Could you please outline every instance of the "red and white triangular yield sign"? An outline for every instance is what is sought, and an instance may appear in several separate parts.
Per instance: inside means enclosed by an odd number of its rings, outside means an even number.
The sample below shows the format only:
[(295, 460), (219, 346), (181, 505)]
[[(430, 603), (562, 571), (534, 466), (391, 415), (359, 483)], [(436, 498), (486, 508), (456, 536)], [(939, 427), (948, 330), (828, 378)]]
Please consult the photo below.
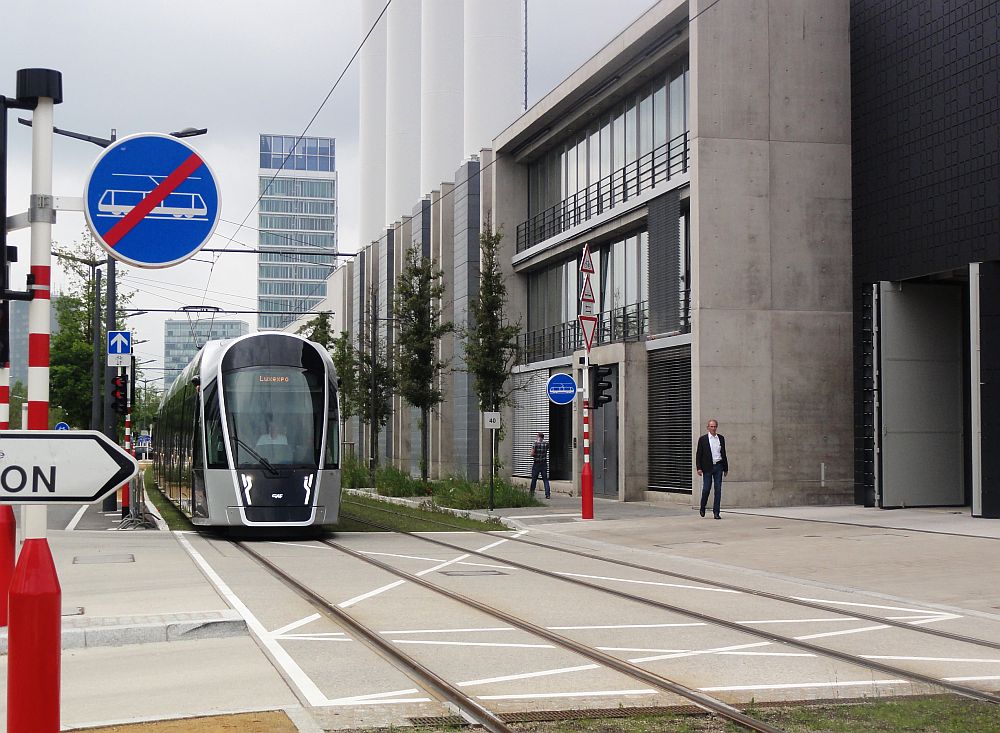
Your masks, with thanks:
[(583, 334), (587, 352), (589, 353), (591, 350), (598, 321), (598, 317), (591, 315), (579, 315), (578, 319), (580, 323)]
[(589, 244), (585, 244), (582, 255), (580, 265), (580, 271), (589, 274), (594, 274), (595, 271), (589, 248)]
[(595, 302), (594, 292), (591, 283), (589, 274), (585, 277), (583, 286), (582, 286), (580, 298), (582, 302), (587, 302), (591, 303)]

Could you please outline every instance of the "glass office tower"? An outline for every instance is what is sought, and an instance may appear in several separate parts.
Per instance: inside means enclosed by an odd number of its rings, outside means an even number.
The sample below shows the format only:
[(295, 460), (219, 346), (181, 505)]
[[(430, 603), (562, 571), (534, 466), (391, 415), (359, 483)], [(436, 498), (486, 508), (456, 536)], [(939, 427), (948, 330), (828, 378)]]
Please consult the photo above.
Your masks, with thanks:
[(280, 330), (320, 303), (327, 295), (326, 280), (336, 266), (337, 234), (337, 176), (335, 166), (335, 138), (261, 134), (260, 139), (258, 230), (259, 255), (258, 264), (258, 330)]

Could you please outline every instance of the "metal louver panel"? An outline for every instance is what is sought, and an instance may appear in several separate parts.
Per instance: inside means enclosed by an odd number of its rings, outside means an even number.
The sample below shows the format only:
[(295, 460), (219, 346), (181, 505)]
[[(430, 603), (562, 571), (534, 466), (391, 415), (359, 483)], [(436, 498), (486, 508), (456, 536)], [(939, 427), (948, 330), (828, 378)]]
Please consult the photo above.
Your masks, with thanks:
[(549, 404), (545, 388), (550, 372), (546, 369), (513, 374), (515, 391), (512, 397), (514, 401), (512, 475), (530, 478), (532, 465), (530, 452), (536, 433), (543, 432), (549, 438)]
[(693, 463), (691, 391), (691, 357), (690, 344), (655, 351), (648, 353), (648, 450), (649, 490), (691, 494)]
[(679, 195), (675, 190), (651, 201), (649, 205), (648, 228), (649, 243), (648, 250), (649, 298), (649, 324), (650, 334), (678, 333), (682, 330), (681, 315), (682, 311), (680, 270), (681, 266), (681, 246), (679, 224), (680, 212)]

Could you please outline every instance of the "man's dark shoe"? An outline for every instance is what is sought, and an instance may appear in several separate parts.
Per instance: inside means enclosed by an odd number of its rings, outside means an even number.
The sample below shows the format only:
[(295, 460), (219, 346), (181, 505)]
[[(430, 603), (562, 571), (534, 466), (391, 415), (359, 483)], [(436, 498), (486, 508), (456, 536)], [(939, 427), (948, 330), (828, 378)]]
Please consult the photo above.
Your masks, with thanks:
[(704, 508), (700, 508), (700, 515), (701, 517), (705, 517), (705, 510)]
[(715, 514), (714, 517), (714, 519), (718, 520), (722, 518), (721, 517), (719, 514)]

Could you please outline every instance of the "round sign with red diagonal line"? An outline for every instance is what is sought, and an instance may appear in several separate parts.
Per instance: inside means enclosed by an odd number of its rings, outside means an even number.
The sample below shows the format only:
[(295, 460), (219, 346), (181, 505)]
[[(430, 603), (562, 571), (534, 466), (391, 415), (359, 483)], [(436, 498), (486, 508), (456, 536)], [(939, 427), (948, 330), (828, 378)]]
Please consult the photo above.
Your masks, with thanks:
[(141, 268), (161, 268), (177, 264), (191, 257), (212, 237), (222, 211), (217, 179), (208, 165), (192, 147), (177, 138), (155, 133), (146, 133), (122, 138), (107, 148), (97, 160), (85, 184), (84, 209), (88, 224), (96, 239), (118, 260)]

